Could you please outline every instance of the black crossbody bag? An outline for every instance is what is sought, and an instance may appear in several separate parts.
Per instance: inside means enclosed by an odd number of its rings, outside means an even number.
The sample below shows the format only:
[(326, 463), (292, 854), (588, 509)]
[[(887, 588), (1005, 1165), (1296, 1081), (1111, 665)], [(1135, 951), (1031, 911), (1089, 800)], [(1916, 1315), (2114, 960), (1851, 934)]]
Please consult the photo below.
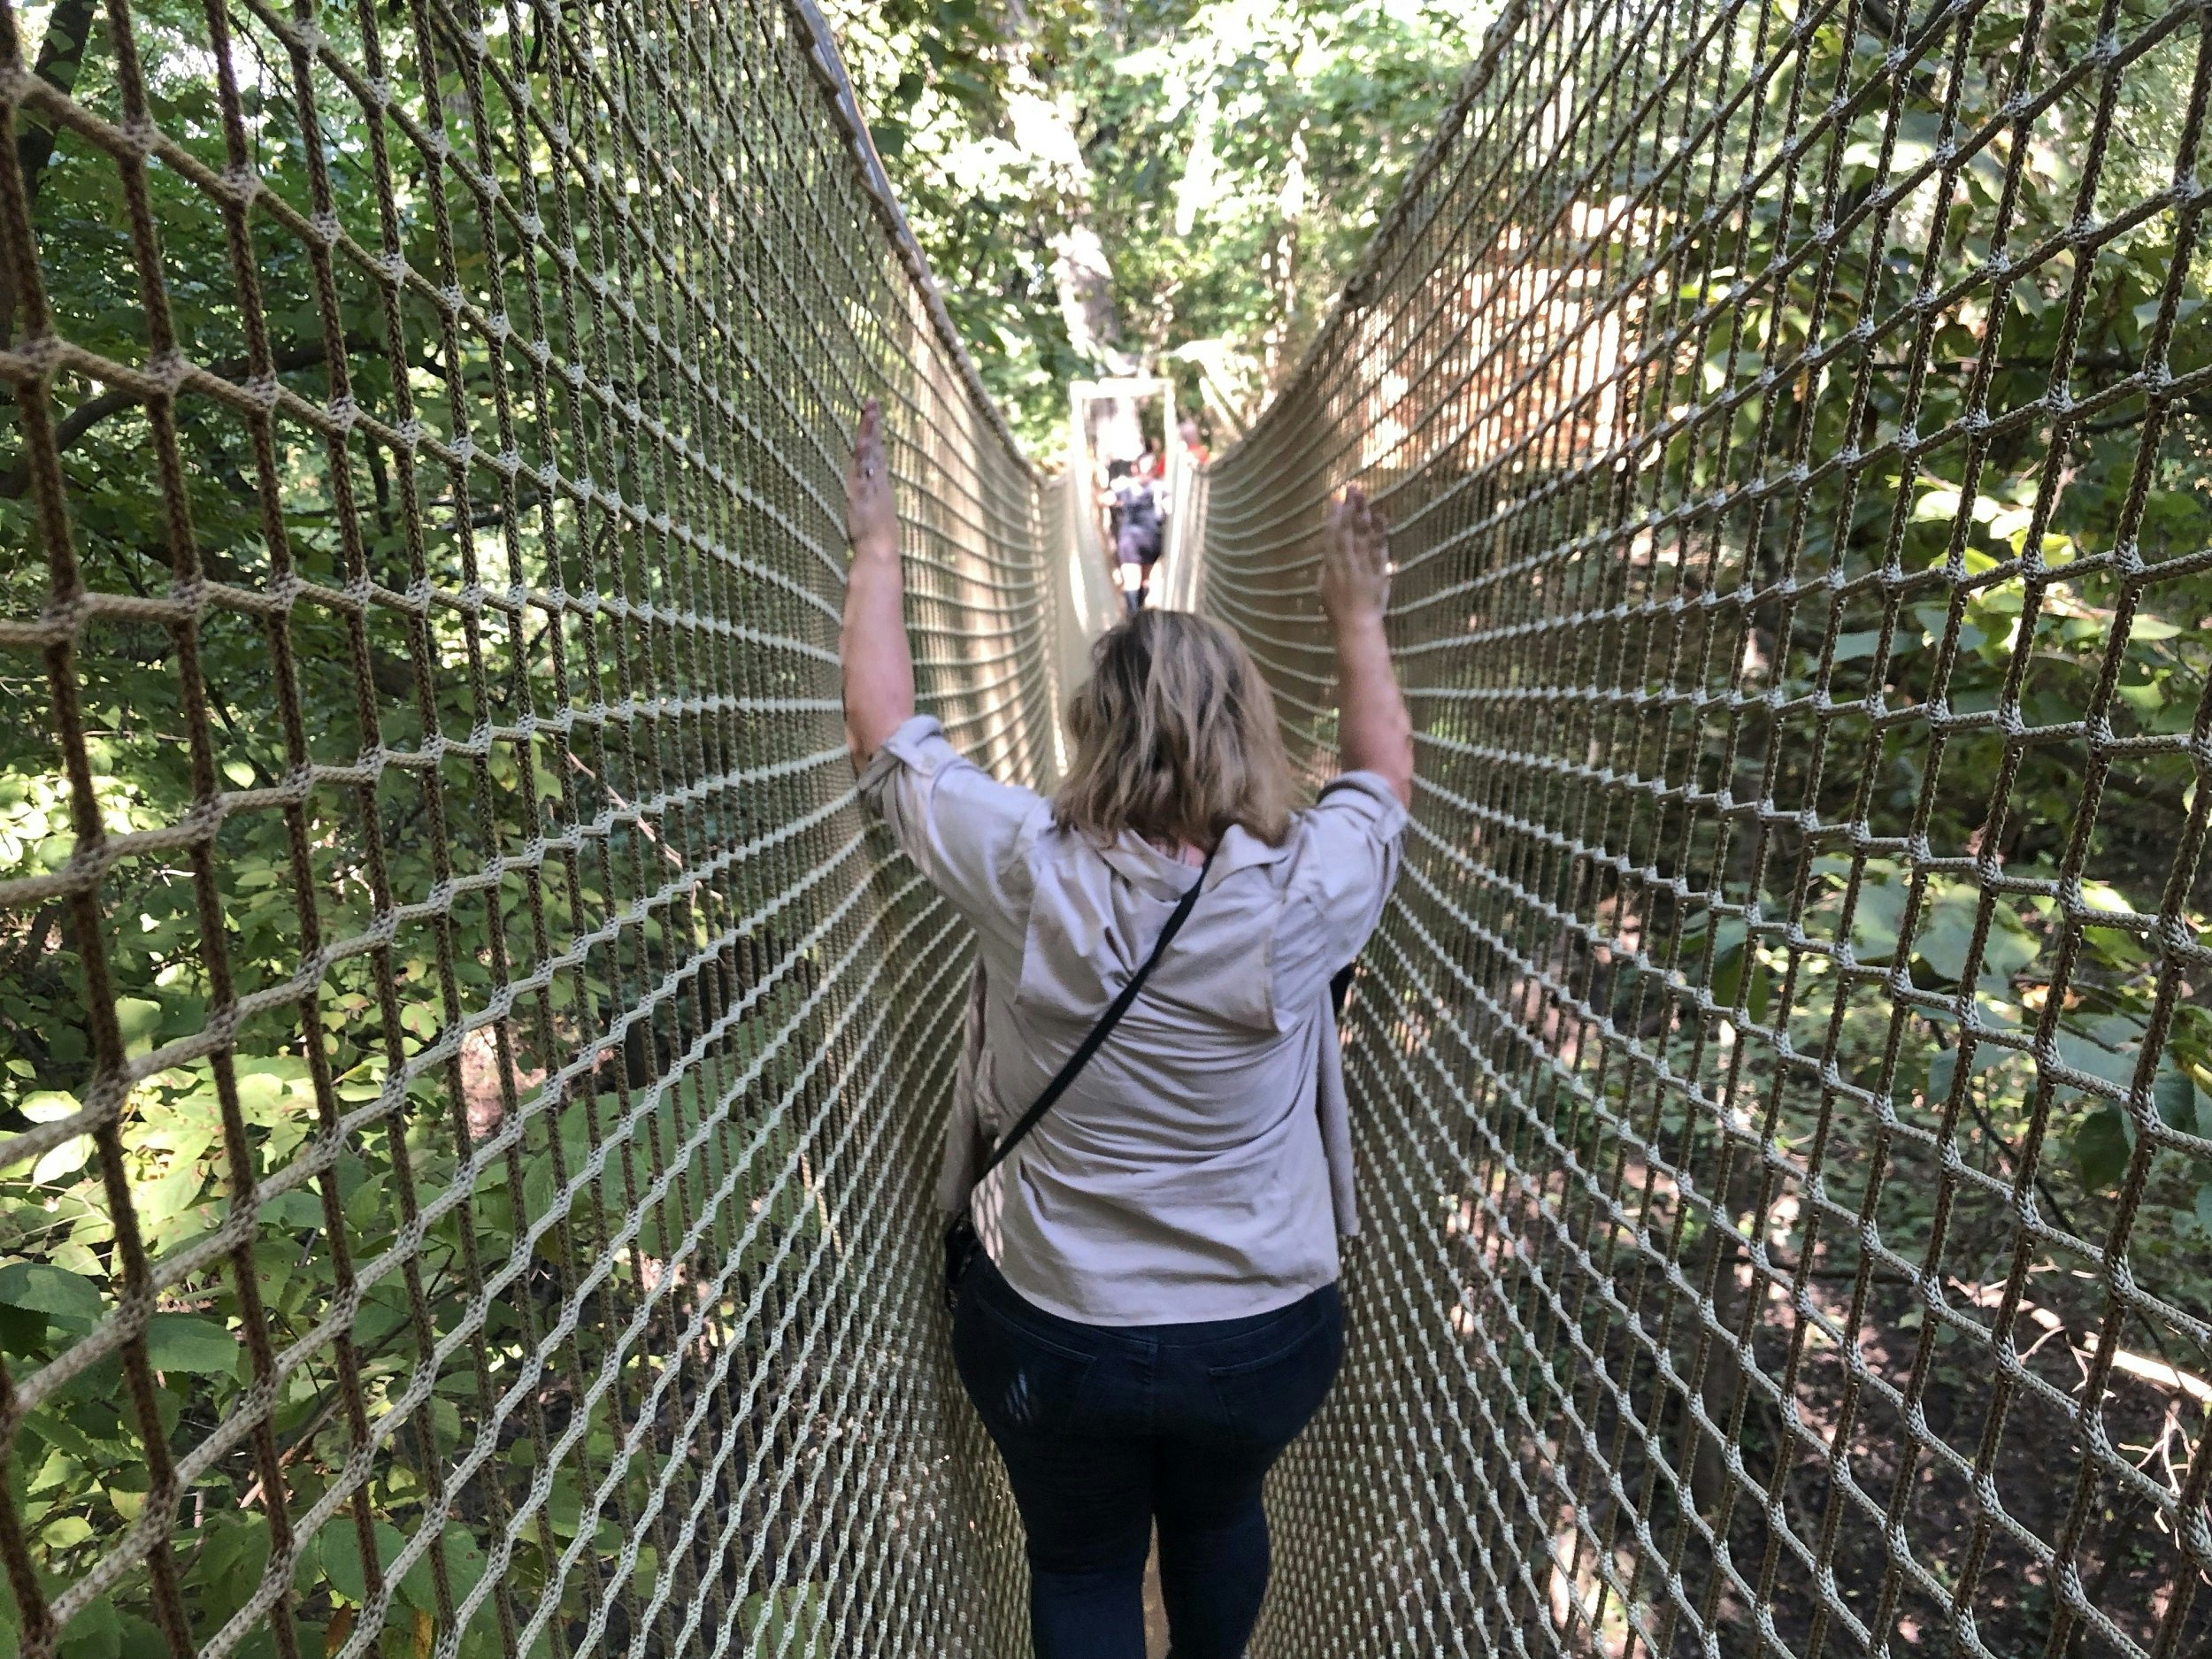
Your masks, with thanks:
[[(1180, 898), (1146, 960), (1142, 963), (1046, 1088), (995, 1148), (977, 1176), (975, 1188), (1000, 1165), (1040, 1122), (1083, 1070), (1137, 998), (1163, 955), (1194, 909), (1214, 858), (1210, 852), (1196, 879)], [(946, 1308), (956, 1307), (959, 1288), (981, 1246), (973, 1223), (972, 1197), (947, 1223), (943, 1236)]]

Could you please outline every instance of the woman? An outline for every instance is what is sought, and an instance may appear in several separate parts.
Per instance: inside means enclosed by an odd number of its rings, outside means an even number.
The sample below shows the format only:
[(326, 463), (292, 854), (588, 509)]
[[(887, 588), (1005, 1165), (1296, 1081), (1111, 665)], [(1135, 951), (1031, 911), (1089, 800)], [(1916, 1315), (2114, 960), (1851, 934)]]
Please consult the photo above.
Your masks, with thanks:
[(1118, 477), (1114, 483), (1117, 571), (1127, 615), (1134, 616), (1145, 604), (1155, 565), (1162, 555), (1164, 531), (1152, 476), (1140, 470)]
[(875, 405), (864, 411), (848, 485), (852, 560), (842, 637), (846, 719), (864, 794), (929, 880), (975, 926), (980, 964), (941, 1201), (958, 1209), (980, 1162), (975, 1134), (1000, 1135), (1042, 1092), (1144, 960), (1194, 884), (1200, 889), (1134, 1003), (1044, 1118), (972, 1194), (984, 1254), (964, 1279), (953, 1333), (959, 1373), (1003, 1459), (1027, 1534), (1033, 1636), (1039, 1659), (1143, 1659), (1141, 1582), (1152, 1525), (1158, 1523), (1162, 1586), (1177, 1659), (1236, 1659), (1259, 1612), (1270, 1563), (1261, 1478), (1322, 1402), (1341, 1356), (1337, 1235), (1354, 1230), (1348, 1145), (1330, 983), (1363, 947), (1393, 882), (1413, 782), (1411, 730), (1385, 643), (1386, 524), (1354, 488), (1330, 511), (1320, 590), (1335, 639), (1343, 773), (1310, 810), (1292, 810), (1293, 783), (1267, 689), (1240, 643), (1210, 620), (1147, 611), (1105, 634), (1068, 712), (1076, 759), (1053, 800), (996, 782), (956, 753), (934, 719), (915, 714), (895, 517)]

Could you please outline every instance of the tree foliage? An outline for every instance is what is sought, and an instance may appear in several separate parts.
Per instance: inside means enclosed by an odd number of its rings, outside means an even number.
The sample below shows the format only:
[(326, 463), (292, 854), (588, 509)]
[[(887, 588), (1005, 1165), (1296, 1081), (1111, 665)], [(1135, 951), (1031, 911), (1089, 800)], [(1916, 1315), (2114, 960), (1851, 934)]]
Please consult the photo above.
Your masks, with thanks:
[[(419, 1283), (386, 1275), (360, 1295), (349, 1328), (365, 1398), (380, 1413), (421, 1384), (414, 1437), (365, 1492), (298, 1543), (291, 1582), (308, 1659), (336, 1650), (388, 1559), (426, 1527), (427, 1554), (398, 1575), (388, 1659), (424, 1659), (434, 1623), (467, 1596), (501, 1540), (488, 1486), (434, 1509), (433, 1474), (466, 1444), (534, 1336), (540, 1304), (573, 1294), (574, 1255), (610, 1250), (615, 1289), (641, 1296), (692, 1217), (676, 1187), (645, 1193), (608, 1138), (680, 1148), (693, 1186), (743, 1192), (767, 1237), (803, 1236), (816, 1216), (769, 1155), (700, 1139), (700, 1119), (672, 1097), (641, 1104), (630, 1084), (651, 1076), (656, 1033), (585, 1080), (581, 1096), (529, 1142), (486, 1148), (505, 1104), (500, 1072), (542, 1075), (599, 1039), (645, 983), (649, 958), (599, 956), (552, 984), (518, 1056), (472, 1050), (423, 1082), (419, 1113), (340, 1130), (449, 1025), (457, 1002), (481, 1002), (541, 904), (556, 935), (648, 887), (663, 853), (633, 824), (572, 887), (503, 879), (389, 941), (393, 1007), (364, 955), (323, 964), (308, 1035), (296, 997), (241, 1022), (232, 1084), (200, 1056), (155, 1074), (134, 1094), (117, 1131), (133, 1208), (157, 1262), (202, 1249), (227, 1213), (237, 1172), (225, 1166), (225, 1114), (236, 1110), (260, 1160), (255, 1178), (298, 1165), (312, 1143), (327, 1166), (267, 1199), (248, 1264), (280, 1340), (303, 1342), (346, 1295), (341, 1238), (374, 1259), (442, 1194), (460, 1195), (423, 1222)], [(987, 380), (1048, 453), (1068, 380), (1099, 368), (1071, 343), (1058, 244), (1076, 226), (1102, 238), (1110, 259), (1118, 347), (1172, 373), (1232, 430), (1279, 389), (1411, 163), (1427, 142), (1491, 9), (1477, 0), (888, 0), (841, 6), (844, 38), (886, 163)], [(2031, 724), (2064, 726), (2110, 677), (2123, 733), (2191, 730), (2212, 672), (2212, 580), (2193, 565), (2146, 607), (2126, 602), (2122, 557), (2151, 566), (2212, 547), (2212, 409), (2200, 390), (2170, 411), (2153, 450), (2139, 450), (2139, 396), (2073, 427), (2054, 475), (2024, 428), (1991, 448), (1970, 480), (1960, 447), (1870, 488), (1848, 514), (1815, 516), (1806, 568), (1839, 567), (1886, 536), (1891, 502), (1907, 500), (1896, 603), (1856, 601), (1839, 627), (1768, 618), (1765, 650), (1780, 695), (1833, 694), (1994, 709), (2022, 653)], [(419, 636), (355, 636), (340, 612), (302, 606), (285, 618), (306, 714), (289, 732), (271, 688), (271, 633), (235, 611), (210, 611), (189, 684), (159, 622), (106, 618), (78, 658), (93, 787), (109, 831), (159, 830), (202, 802), (185, 702), (204, 689), (219, 789), (277, 791), (306, 759), (341, 764), (509, 723), (550, 700), (526, 643), (443, 613)], [(280, 583), (264, 528), (272, 515), (308, 578), (407, 593), (424, 575), (376, 446), (286, 426), (265, 465), (242, 422), (187, 399), (177, 439), (202, 576), (263, 592)], [(241, 811), (218, 840), (214, 907), (237, 995), (278, 991), (302, 961), (302, 893), (325, 939), (360, 936), (393, 895), (425, 895), (473, 873), (438, 847), (421, 792), (395, 784), (376, 803), (389, 864), (380, 872), (338, 851), (349, 808)], [(406, 318), (407, 349), (388, 354), (382, 303), (365, 285), (344, 288), (334, 319), (313, 302), (312, 250), (258, 216), (242, 253), (265, 296), (279, 383), (326, 396), (334, 338), (359, 406), (448, 431), (493, 425), (494, 358), (481, 340), (448, 343), (426, 311)], [(2030, 1024), (2047, 984), (2051, 908), (1985, 902), (1963, 876), (1914, 885), (1895, 861), (1816, 872), (1816, 911), (1847, 929), (1863, 959), (1972, 991), (1986, 1018)], [(1937, 318), (1939, 357), (1955, 364), (1993, 338), (1993, 407), (2035, 396), (2058, 357), (2077, 397), (2094, 398), (2140, 363), (2167, 280), (2162, 233), (2100, 245), (2070, 340), (2067, 250), (2004, 299)], [(87, 1139), (0, 1173), (0, 1345), (18, 1374), (79, 1341), (112, 1307), (116, 1215)], [(16, 1512), (58, 1587), (140, 1516), (149, 1490), (111, 1355), (74, 1373), (30, 1413), (10, 1460)], [(58, 333), (122, 363), (150, 356), (148, 311), (113, 168), (20, 109), (21, 169)], [(152, 600), (180, 575), (144, 406), (83, 376), (58, 379), (56, 410), (85, 582)], [(0, 937), (0, 1125), (14, 1132), (77, 1111), (91, 1079), (82, 946), (58, 900), (9, 917)], [(134, 1054), (206, 1028), (205, 895), (158, 848), (111, 870), (104, 892), (119, 1015)], [(261, 58), (246, 76), (244, 131), (265, 188), (312, 220), (311, 156), (327, 166), (335, 218), (366, 245), (382, 242), (369, 135), (357, 105), (328, 99), (303, 120), (288, 65)], [(252, 1384), (234, 1334), (243, 1319), (235, 1275), (213, 1256), (165, 1302), (148, 1329), (161, 1429), (181, 1451), (234, 1414)], [(245, 377), (229, 229), (207, 196), (170, 167), (148, 172), (179, 349), (233, 380)], [(196, 1475), (177, 1538), (177, 1571), (204, 1644), (246, 1604), (274, 1548), (250, 1448)], [(2157, 874), (2188, 829), (2195, 772), (2173, 753), (2116, 770), (2086, 903), (2155, 910)], [(2154, 988), (2140, 933), (2090, 928), (2061, 1039), (2070, 1065), (2124, 1087), (2148, 1034)], [(61, 752), (41, 718), (0, 721), (0, 876), (65, 872), (79, 846)], [(611, 1571), (626, 1540), (571, 1471), (458, 1640), (461, 1659), (499, 1650), (497, 1624), (550, 1593), (565, 1551)], [(203, 12), (180, 0), (140, 0), (150, 117), (206, 169), (227, 166)], [(1954, 265), (1984, 260), (2006, 151), (2000, 145), (1966, 171), (1964, 199), (1940, 225), (1901, 217), (1885, 249), (1841, 274), (1873, 312), (1898, 314), (1916, 278), (1914, 247), (1932, 235)], [(418, 480), (441, 530), (429, 557), (441, 588), (518, 582), (502, 532), (532, 503), (486, 485), (481, 468)], [(2175, 1300), (2207, 1302), (2212, 1167), (2163, 1151), (2148, 1187), (2157, 1224), (2139, 1230), (2143, 1272)], [(2065, 1093), (2050, 1133), (2067, 1154), (2045, 1179), (2062, 1205), (2111, 1203), (2144, 1126), (2101, 1095)], [(2163, 90), (2129, 103), (2100, 202), (2137, 201), (2173, 159), (2193, 67), (2178, 45), (2153, 55), (2136, 82)], [(1737, 306), (1684, 368), (1708, 390), (1805, 343), (1814, 304), (1809, 270)], [(353, 1446), (328, 1364), (288, 1379), (273, 1409), (273, 1452), (311, 1502), (343, 1470)], [(35, 72), (112, 121), (123, 117), (104, 13), (73, 0), (27, 14)], [(455, 766), (444, 803), (485, 822), (591, 817), (614, 778)], [(2021, 172), (2011, 244), (2062, 240), (2074, 213), (2086, 111), (2070, 104), (2039, 129)], [(2007, 867), (2051, 875), (2078, 779), (2055, 744), (2005, 774)], [(394, 182), (400, 248), (413, 269), (480, 294), (502, 251), (465, 215), (442, 234), (430, 178)], [(1935, 779), (1926, 833), (1938, 846), (1977, 846), (2008, 762), (1991, 731), (1952, 741)], [(1686, 308), (1809, 230), (1803, 196), (1775, 197), (1678, 263)], [(2156, 1108), (2174, 1128), (2212, 1135), (2212, 1014), (2201, 987), (2183, 1002), (2156, 1078)], [(161, 1651), (143, 1566), (133, 1569), (62, 1633), (62, 1659), (150, 1659)], [(1752, 1018), (1770, 1010), (1786, 953), (1724, 922), (1676, 941)], [(472, 1249), (520, 1257), (522, 1286), (486, 1313), (480, 1351), (422, 1369), (426, 1333), (457, 1320)], [(1973, 1108), (2010, 1145), (2047, 1104), (2018, 1055), (1983, 1048), (1970, 1064)], [(1869, 377), (1869, 430), (1941, 426), (1962, 410), (1967, 377)], [(605, 1418), (565, 1401), (584, 1451), (631, 1513), (667, 1471), (664, 1448), (622, 1448)], [(793, 980), (740, 975), (751, 1012), (724, 1056), (794, 1083), (760, 1034), (802, 1018)], [(467, 90), (394, 27), (386, 76), (398, 108), (424, 122)], [(2019, 8), (1989, 8), (1957, 121), (1999, 116)], [(19, 411), (0, 408), (0, 547), (35, 547)], [(558, 572), (572, 592), (658, 591), (648, 549), (623, 537)], [(2177, 376), (2212, 365), (2202, 245), (2184, 273), (2170, 361)], [(1892, 815), (1909, 818), (1927, 782), (1926, 753), (1903, 740), (1879, 752), (1873, 789)], [(1924, 1103), (1956, 1081), (1941, 1020), (1922, 1020), (1901, 1086)], [(2098, 51), (2098, 10), (2085, 0), (2045, 8), (2043, 51)], [(2024, 633), (2023, 563), (2094, 567)], [(746, 1615), (770, 1651), (803, 1651), (810, 1593)], [(48, 603), (41, 560), (0, 563), (0, 615), (34, 618)], [(1664, 458), (1690, 495), (1723, 484), (1731, 447), (1683, 442)], [(42, 710), (50, 690), (41, 663), (0, 651), (0, 693), (10, 709)], [(1839, 1063), (1883, 1063), (1882, 1010), (1853, 1011)], [(1875, 175), (1880, 112), (1867, 112), (1841, 164), (1855, 188)], [(1900, 143), (1932, 155), (1940, 108), (1916, 94)], [(492, 157), (508, 184), (546, 165), (525, 138)], [(1830, 451), (1847, 399), (1798, 403)], [(555, 411), (516, 411), (518, 448), (550, 443)], [(381, 697), (365, 716), (351, 680), (357, 649)], [(1816, 49), (1880, 58), (1872, 33)], [(726, 843), (759, 832), (744, 822), (703, 826)], [(334, 470), (358, 510), (341, 526)]]
[[(708, 921), (730, 890), (708, 876), (662, 903), (679, 833), (636, 810), (664, 763), (607, 720), (558, 748), (483, 734), (637, 705), (664, 640), (497, 606), (518, 587), (640, 609), (702, 603), (665, 546), (541, 497), (534, 472), (425, 459), (278, 413), (257, 434), (234, 399), (175, 399), (173, 514), (163, 443), (142, 397), (72, 370), (53, 377), (51, 404), (80, 587), (145, 605), (84, 624), (69, 655), (0, 649), (0, 879), (35, 882), (70, 870), (88, 799), (107, 834), (167, 833), (103, 872), (92, 941), (63, 892), (0, 917), (0, 1129), (35, 1133), (85, 1107), (95, 1071), (87, 960), (96, 941), (128, 1057), (188, 1050), (131, 1088), (111, 1137), (77, 1134), (0, 1171), (0, 1351), (17, 1386), (40, 1385), (6, 1450), (10, 1500), (49, 1602), (110, 1560), (145, 1513), (157, 1467), (185, 1467), (173, 1530), (124, 1565), (58, 1632), (61, 1659), (157, 1659), (228, 1635), (245, 1659), (334, 1655), (350, 1641), (392, 1659), (564, 1653), (595, 1605), (615, 1645), (694, 1598), (698, 1563), (634, 1519), (687, 1480), (731, 1486), (745, 1460), (695, 1468), (670, 1429), (695, 1407), (719, 1446), (791, 1428), (741, 1423), (712, 1382), (744, 1294), (818, 1228), (776, 1109), (826, 1039), (800, 987), (814, 964), (770, 928), (733, 943)], [(54, 335), (117, 364), (159, 367), (157, 312), (180, 357), (236, 388), (253, 380), (248, 291), (259, 294), (276, 407), (349, 408), (393, 429), (593, 466), (649, 519), (683, 503), (592, 396), (533, 390), (528, 361), (403, 287), (395, 300), (345, 265), (323, 284), (312, 227), (325, 223), (488, 318), (515, 303), (516, 247), (396, 129), (445, 134), (503, 197), (571, 226), (586, 259), (611, 257), (588, 188), (523, 125), (495, 131), (448, 46), (431, 62), (405, 8), (326, 11), (323, 27), (380, 35), (385, 105), (308, 74), (262, 28), (238, 25), (226, 50), (239, 90), (232, 123), (263, 197), (235, 223), (192, 175), (227, 177), (234, 163), (206, 7), (170, 0), (107, 9), (66, 1), (11, 16), (35, 74), (111, 124), (127, 119), (115, 19), (127, 16), (151, 123), (178, 151), (146, 170), (143, 228), (104, 150), (19, 105), (17, 154)], [(49, 614), (53, 595), (17, 401), (0, 405), (0, 615), (19, 626)], [(818, 1653), (817, 1591), (797, 1573), (727, 1609), (740, 1652)], [(560, 364), (605, 366), (614, 304), (677, 307), (656, 273), (633, 273), (598, 311), (534, 319)], [(119, 1240), (125, 1225), (162, 1286), (142, 1339), (152, 1389), (141, 1399), (111, 1333), (132, 1292)], [(479, 13), (491, 51), (523, 81), (545, 65), (544, 14)], [(734, 1085), (735, 1110), (668, 1082), (683, 1042)], [(530, 844), (613, 812), (602, 857), (530, 857)], [(68, 779), (54, 682), (73, 684), (91, 796)], [(761, 831), (711, 811), (689, 820), (711, 853)], [(623, 388), (672, 426), (686, 406), (640, 377)], [(572, 1368), (553, 1382), (538, 1356), (565, 1317)], [(360, 769), (366, 784), (297, 787), (311, 765)], [(771, 695), (806, 689), (787, 660), (751, 676)], [(280, 603), (177, 605), (211, 584)], [(163, 1632), (157, 1579), (166, 1574), (189, 1627)], [(0, 1655), (21, 1640), (16, 1597), (0, 1594)], [(534, 1490), (536, 1448), (565, 1434), (566, 1455)], [(483, 1010), (534, 973), (497, 1033)], [(25, 296), (10, 291), (0, 325), (19, 338)], [(556, 972), (547, 940), (588, 944)], [(685, 1261), (701, 1227), (711, 1273)], [(746, 810), (780, 811), (773, 782)], [(567, 1066), (557, 1110), (541, 1088)]]
[(1108, 366), (1071, 344), (1056, 244), (1078, 225), (1090, 227), (1111, 265), (1112, 347), (1133, 366), (1176, 375), (1185, 408), (1210, 407), (1225, 438), (1279, 388), (1455, 93), (1493, 9), (1487, 0), (1048, 0), (1024, 6), (1009, 0), (910, 0), (884, 7), (854, 2), (839, 7), (843, 42), (887, 167), (990, 386), (1018, 411), (1025, 436), (1044, 453), (1057, 449), (1066, 380)]

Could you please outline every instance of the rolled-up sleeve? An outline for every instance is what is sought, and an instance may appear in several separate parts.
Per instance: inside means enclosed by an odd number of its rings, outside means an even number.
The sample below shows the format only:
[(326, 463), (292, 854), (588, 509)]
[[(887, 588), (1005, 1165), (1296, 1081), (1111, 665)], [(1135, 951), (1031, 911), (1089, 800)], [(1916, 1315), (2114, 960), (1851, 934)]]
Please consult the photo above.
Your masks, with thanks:
[(1031, 790), (1001, 783), (957, 753), (933, 717), (918, 714), (902, 724), (881, 746), (859, 774), (858, 787), (863, 802), (886, 822), (896, 841), (933, 887), (979, 927), (994, 933), (1023, 926), (1010, 880), (1024, 829), (1042, 803)]
[(1373, 772), (1354, 771), (1332, 781), (1314, 807), (1302, 815), (1273, 963), (1276, 1006), (1281, 1011), (1302, 1010), (1333, 975), (1355, 959), (1379, 922), (1397, 873), (1409, 816), (1388, 781)]

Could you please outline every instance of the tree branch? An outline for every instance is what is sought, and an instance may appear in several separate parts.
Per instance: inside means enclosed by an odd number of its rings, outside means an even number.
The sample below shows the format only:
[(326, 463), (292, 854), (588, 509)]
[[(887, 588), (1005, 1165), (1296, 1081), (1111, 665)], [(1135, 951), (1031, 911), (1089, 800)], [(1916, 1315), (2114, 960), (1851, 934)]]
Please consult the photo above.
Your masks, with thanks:
[[(113, 416), (142, 404), (138, 394), (125, 388), (113, 388), (97, 395), (71, 410), (55, 427), (56, 452), (65, 453), (96, 426)], [(326, 354), (325, 344), (316, 342), (282, 349), (273, 355), (273, 368), (279, 373), (293, 372), (324, 361)], [(29, 484), (29, 465), (27, 458), (0, 475), (0, 499), (18, 499), (27, 493)], [(235, 357), (208, 365), (208, 373), (234, 380), (251, 371), (249, 360)], [(347, 341), (349, 349), (358, 349), (358, 342)]]
[[(92, 0), (60, 0), (50, 18), (32, 73), (65, 96), (73, 93), (89, 35), (95, 7)], [(56, 131), (34, 119), (24, 121), (17, 142), (17, 154), (27, 200), (35, 204), (42, 175), (56, 145)]]

